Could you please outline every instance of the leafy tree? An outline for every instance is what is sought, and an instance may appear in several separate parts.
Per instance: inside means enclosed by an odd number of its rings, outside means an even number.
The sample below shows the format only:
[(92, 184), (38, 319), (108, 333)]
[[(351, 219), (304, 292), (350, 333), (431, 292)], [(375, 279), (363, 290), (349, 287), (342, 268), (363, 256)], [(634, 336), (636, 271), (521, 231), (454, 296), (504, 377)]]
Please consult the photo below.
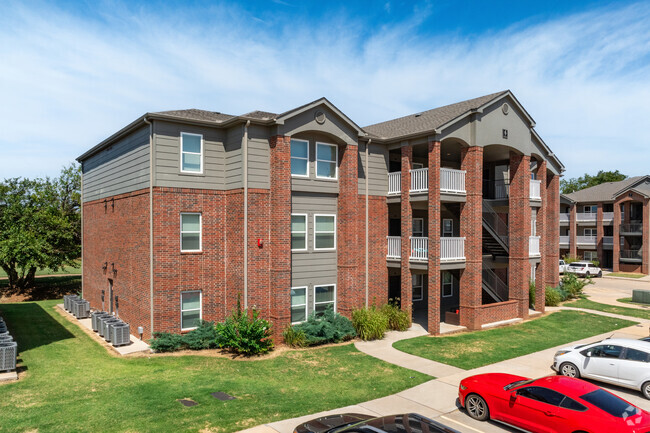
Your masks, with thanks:
[(615, 182), (623, 180), (627, 178), (627, 176), (619, 172), (619, 170), (613, 171), (606, 171), (600, 170), (594, 177), (586, 173), (582, 177), (572, 178), (566, 180), (562, 179), (560, 182), (560, 189), (563, 194), (567, 194), (594, 186), (608, 182)]
[(35, 273), (39, 269), (49, 268), (55, 271), (67, 265), (73, 265), (80, 255), (80, 177), (79, 168), (74, 165), (70, 165), (62, 170), (61, 175), (53, 180), (48, 178), (42, 179), (11, 178), (0, 182), (0, 267), (8, 274), (8, 284), (0, 294), (21, 294), (33, 286)]

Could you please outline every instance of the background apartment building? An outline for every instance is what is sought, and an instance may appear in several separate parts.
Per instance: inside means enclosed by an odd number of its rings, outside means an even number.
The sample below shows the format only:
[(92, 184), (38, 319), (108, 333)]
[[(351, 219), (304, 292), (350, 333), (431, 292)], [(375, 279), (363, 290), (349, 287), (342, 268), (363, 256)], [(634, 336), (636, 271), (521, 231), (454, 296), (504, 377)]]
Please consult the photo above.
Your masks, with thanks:
[(563, 257), (568, 255), (587, 260), (599, 260), (601, 267), (610, 268), (615, 272), (638, 272), (647, 274), (650, 254), (650, 217), (649, 213), (650, 183), (650, 176), (640, 176), (629, 178), (619, 182), (609, 182), (562, 196), (560, 208), (560, 253)]
[(243, 306), (258, 308), (274, 325), (277, 336), (288, 323), (298, 323), (330, 306), (346, 316), (357, 307), (397, 298), (430, 333), (440, 333), (441, 322), (458, 323), (473, 330), (488, 322), (524, 317), (529, 313), (528, 285), (532, 277), (537, 283), (536, 310), (544, 310), (544, 286), (558, 283), (559, 176), (564, 167), (534, 130), (534, 122), (509, 90), (362, 128), (324, 98), (280, 114), (257, 111), (238, 116), (193, 109), (146, 114), (79, 157), (83, 172), (83, 295), (95, 307), (117, 312), (134, 329), (143, 325), (147, 338), (155, 331), (181, 332), (195, 327), (198, 319), (223, 320), (241, 299)]

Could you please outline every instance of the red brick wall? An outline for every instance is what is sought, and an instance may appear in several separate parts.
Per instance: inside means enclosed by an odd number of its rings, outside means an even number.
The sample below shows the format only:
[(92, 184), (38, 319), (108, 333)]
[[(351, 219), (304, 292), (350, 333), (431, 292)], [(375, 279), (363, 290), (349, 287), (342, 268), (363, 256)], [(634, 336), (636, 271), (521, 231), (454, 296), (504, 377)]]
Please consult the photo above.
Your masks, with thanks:
[(410, 173), (412, 158), (412, 146), (401, 146), (401, 251), (401, 308), (411, 314), (412, 308), (412, 279), (409, 262), (410, 252), (410, 242), (409, 238), (412, 232), (412, 210), (410, 202)]
[(530, 156), (510, 152), (510, 188), (509, 209), (510, 213), (509, 224), (509, 299), (518, 301), (516, 317), (528, 318), (528, 292), (531, 267), (529, 263), (529, 253), (528, 249), (531, 223), (531, 210), (529, 198), (530, 184)]
[(429, 142), (428, 151), (428, 263), (428, 288), (427, 292), (428, 296), (428, 332), (432, 334), (439, 334), (440, 328), (440, 301), (441, 293), (440, 270), (440, 234), (441, 216), (440, 193), (440, 181), (441, 143), (438, 141)]
[[(548, 254), (548, 250), (551, 246), (549, 242), (549, 232), (547, 223), (548, 201), (549, 201), (547, 183), (547, 165), (546, 161), (538, 161), (537, 178), (540, 182), (540, 189), (542, 201), (541, 207), (537, 208), (537, 213), (536, 226), (537, 236), (540, 236), (540, 254), (541, 260), (536, 270), (535, 287), (535, 302), (534, 307), (536, 311), (544, 312), (545, 306), (545, 282), (549, 267), (553, 267), (557, 268), (557, 260), (554, 265), (550, 262), (551, 258)], [(559, 220), (558, 222), (558, 237), (559, 235)]]
[[(269, 242), (271, 235), (270, 190), (261, 189), (249, 189), (248, 194), (248, 238), (247, 242), (248, 252), (248, 308), (254, 307), (260, 311), (263, 317), (270, 318), (272, 309), (270, 283), (270, 253)], [(262, 240), (262, 246), (258, 247), (258, 239)]]
[[(83, 214), (83, 295), (90, 303), (93, 309), (102, 309), (101, 290), (105, 290), (105, 310), (109, 309), (109, 278), (113, 280), (113, 294), (119, 297), (119, 314), (122, 319), (131, 325), (131, 332), (136, 335), (138, 326), (143, 326), (145, 331), (145, 339), (150, 337), (150, 295), (149, 272), (149, 189), (109, 197), (105, 205), (104, 199), (83, 203)], [(102, 269), (103, 263), (107, 263), (107, 270)], [(113, 264), (117, 273), (112, 272)]]
[[(388, 269), (386, 260), (387, 246), (388, 222), (388, 205), (385, 197), (375, 196), (369, 196), (368, 204), (369, 206), (369, 218), (368, 223), (369, 239), (368, 294), (368, 301), (370, 305), (375, 304), (380, 305), (386, 302), (388, 298)], [(360, 195), (359, 202), (359, 208), (365, 216), (365, 197)], [(365, 270), (365, 264), (362, 259), (360, 265), (362, 270), (361, 275)], [(365, 261), (365, 254), (362, 250), (361, 255)]]
[(223, 294), (223, 298), (220, 302), (223, 312), (224, 318), (236, 308), (238, 298), (240, 297), (242, 308), (244, 304), (243, 295), (244, 280), (243, 275), (244, 270), (243, 263), (243, 189), (238, 189), (223, 192), (223, 245), (225, 245), (226, 259), (223, 265), (224, 266), (225, 290)]
[(481, 324), (493, 323), (494, 322), (512, 319), (518, 317), (518, 301), (514, 300), (509, 300), (509, 301), (484, 305), (479, 309), (479, 319)]
[(548, 266), (542, 270), (545, 276), (545, 286), (556, 287), (559, 283), (558, 262), (559, 264), (559, 243), (560, 229), (559, 224), (560, 202), (559, 184), (560, 176), (547, 171), (546, 188), (545, 230), (544, 235), (546, 238), (544, 242), (546, 246), (545, 255)]

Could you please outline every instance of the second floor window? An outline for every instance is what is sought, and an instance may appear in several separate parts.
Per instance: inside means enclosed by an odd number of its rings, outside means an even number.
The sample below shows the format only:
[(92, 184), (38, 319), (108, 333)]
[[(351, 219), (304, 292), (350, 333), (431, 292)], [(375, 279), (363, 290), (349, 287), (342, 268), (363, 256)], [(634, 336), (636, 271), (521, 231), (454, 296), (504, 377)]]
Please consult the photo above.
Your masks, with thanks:
[(181, 213), (181, 251), (186, 252), (201, 251), (201, 213)]
[(300, 176), (307, 177), (309, 174), (308, 166), (309, 158), (309, 145), (308, 141), (303, 140), (291, 139), (291, 176)]
[(291, 214), (291, 250), (307, 250), (307, 215), (299, 214)]
[(326, 178), (337, 179), (337, 163), (338, 147), (334, 145), (322, 143), (316, 143), (316, 176), (320, 178)]
[(181, 172), (198, 173), (202, 173), (203, 145), (203, 139), (201, 134), (181, 133)]
[(325, 249), (335, 249), (336, 245), (335, 239), (336, 237), (336, 219), (335, 215), (314, 215), (314, 250)]

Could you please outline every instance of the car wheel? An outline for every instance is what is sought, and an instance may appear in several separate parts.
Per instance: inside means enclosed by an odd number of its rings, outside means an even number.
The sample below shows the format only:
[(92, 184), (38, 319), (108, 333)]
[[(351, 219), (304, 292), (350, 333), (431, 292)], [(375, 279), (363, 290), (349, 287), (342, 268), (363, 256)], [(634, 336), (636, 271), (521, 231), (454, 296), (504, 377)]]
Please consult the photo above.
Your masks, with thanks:
[(465, 406), (468, 413), (471, 417), (477, 420), (482, 421), (489, 419), (489, 410), (487, 404), (484, 399), (480, 396), (476, 394), (471, 394), (466, 397)]
[(603, 277), (602, 276), (602, 271), (599, 271), (598, 275), (596, 276), (599, 278)]
[(590, 273), (588, 270), (585, 274), (585, 277), (588, 278), (590, 277)]
[(643, 394), (646, 399), (650, 399), (650, 381), (646, 382), (642, 385), (641, 390)]
[(580, 373), (578, 369), (574, 364), (568, 362), (561, 364), (561, 365), (559, 370), (560, 374), (568, 377), (580, 378)]

